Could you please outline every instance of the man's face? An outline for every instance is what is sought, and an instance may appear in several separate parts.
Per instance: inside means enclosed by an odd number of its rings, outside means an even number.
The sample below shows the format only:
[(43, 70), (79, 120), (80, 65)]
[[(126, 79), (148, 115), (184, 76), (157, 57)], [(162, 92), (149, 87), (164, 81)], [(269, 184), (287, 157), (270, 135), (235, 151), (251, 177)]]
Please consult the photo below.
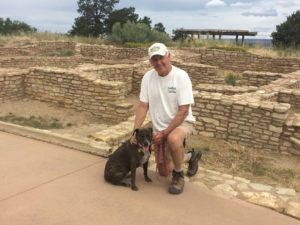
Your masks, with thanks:
[(169, 75), (167, 74), (171, 71), (170, 54), (168, 53), (164, 56), (159, 55), (155, 55), (150, 59), (151, 64), (158, 73), (160, 76), (164, 76)]

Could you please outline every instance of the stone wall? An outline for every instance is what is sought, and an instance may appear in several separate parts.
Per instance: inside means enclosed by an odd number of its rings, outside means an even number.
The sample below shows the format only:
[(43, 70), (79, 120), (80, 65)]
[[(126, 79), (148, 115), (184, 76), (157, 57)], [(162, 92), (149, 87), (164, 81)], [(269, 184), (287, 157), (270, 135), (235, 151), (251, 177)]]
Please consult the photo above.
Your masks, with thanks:
[(147, 49), (145, 48), (120, 48), (104, 46), (96, 45), (81, 45), (80, 48), (80, 52), (82, 56), (87, 57), (91, 57), (106, 60), (120, 60), (124, 59), (131, 60), (136, 60), (140, 61), (143, 58), (147, 57)]
[(278, 73), (265, 72), (249, 71), (244, 71), (239, 77), (236, 83), (236, 85), (241, 86), (254, 86), (259, 87), (261, 86), (270, 84), (271, 82), (279, 79), (282, 78), (282, 74)]
[(134, 67), (131, 65), (120, 64), (110, 65), (100, 65), (88, 64), (84, 64), (76, 68), (80, 69), (79, 70), (89, 74), (89, 76), (92, 76), (98, 79), (109, 81), (123, 82), (125, 85), (125, 95), (127, 95), (132, 92), (133, 80), (133, 73)]
[(50, 41), (48, 42), (37, 42), (29, 46), (22, 47), (16, 48), (18, 47), (10, 48), (0, 48), (0, 56), (8, 57), (9, 56), (42, 56), (60, 52), (73, 51), (75, 52), (75, 48), (76, 44), (75, 42), (55, 41)]
[[(183, 56), (177, 56), (186, 63), (194, 63), (215, 66), (221, 69), (228, 70), (232, 70), (237, 72), (250, 71), (264, 71), (278, 73), (289, 73), (300, 69), (300, 60), (296, 58), (277, 58), (265, 57), (245, 52), (238, 52), (210, 49), (193, 49), (184, 49), (187, 53)], [(48, 56), (54, 53), (64, 52), (69, 51), (74, 52), (77, 56), (90, 57), (108, 61), (111, 60), (130, 60), (134, 63), (143, 59), (147, 60), (147, 48), (119, 48), (111, 46), (101, 45), (79, 45), (74, 42), (54, 41), (55, 42), (49, 41), (47, 42), (38, 42), (26, 47), (14, 48), (0, 48), (0, 56), (5, 57), (28, 56)]]
[(300, 74), (295, 73), (298, 78), (299, 79), (290, 79), (283, 89), (279, 90), (277, 100), (278, 102), (289, 103), (292, 107), (292, 108), (296, 110), (300, 110), (300, 80), (299, 76)]
[(280, 147), (282, 151), (286, 151), (296, 155), (300, 155), (300, 114), (298, 113), (290, 113), (290, 114), (286, 122), (283, 130), (282, 139), (282, 144)]
[[(217, 76), (217, 68), (213, 66), (209, 66), (200, 64), (190, 63), (183, 63), (176, 61), (174, 61), (174, 65), (186, 71), (189, 75), (191, 79), (193, 87), (195, 88), (199, 83), (206, 83), (213, 84), (224, 83), (224, 79)], [(150, 64), (145, 62), (145, 63), (136, 64), (134, 67), (132, 84), (132, 93), (135, 94), (139, 94), (140, 90), (141, 84), (142, 79), (145, 73), (152, 68)]]
[(90, 113), (99, 118), (114, 122), (118, 122), (126, 120), (133, 112), (133, 105), (125, 103), (124, 98), (126, 90), (125, 84), (122, 82), (111, 82), (102, 80), (84, 73), (79, 73), (76, 71), (67, 71), (62, 69), (46, 68), (33, 68), (25, 79), (25, 95), (32, 99), (54, 103), (61, 106), (74, 109), (80, 111), (85, 111)]
[(199, 84), (203, 83), (210, 84), (219, 84), (224, 83), (224, 79), (218, 77), (218, 68), (214, 66), (192, 63), (184, 63), (176, 62), (175, 60), (174, 65), (186, 71), (189, 75), (192, 82), (193, 87), (194, 87)]
[(296, 90), (297, 89), (283, 89), (285, 90), (280, 90), (278, 93), (277, 101), (280, 102), (285, 103), (289, 103), (293, 109), (298, 110), (300, 110), (300, 89)]
[[(247, 146), (265, 150), (270, 150), (284, 152), (300, 155), (300, 115), (297, 111), (297, 106), (300, 101), (298, 97), (299, 91), (300, 76), (300, 71), (287, 74), (282, 74), (280, 79), (274, 80), (270, 84), (257, 87), (255, 92), (241, 92), (237, 94), (229, 95), (226, 89), (221, 85), (214, 86), (206, 85), (198, 85), (195, 89), (200, 92), (195, 96), (195, 101), (194, 112), (197, 118), (196, 128), (198, 132), (204, 135), (220, 138)], [(229, 92), (233, 93), (235, 89), (246, 88), (245, 87), (233, 87)], [(284, 96), (284, 101), (282, 98), (282, 93), (289, 94)], [(219, 93), (213, 93), (213, 89)]]
[(266, 85), (259, 87), (260, 92), (264, 95), (265, 95), (264, 99), (268, 98), (268, 95), (275, 101), (283, 103), (289, 103), (293, 109), (299, 110), (300, 108), (300, 85), (299, 87), (300, 81), (300, 71), (297, 71), (292, 73), (286, 74), (281, 74), (281, 78), (273, 81), (268, 85)]
[(69, 52), (74, 52), (76, 47), (76, 42), (57, 41), (50, 41), (48, 42), (37, 42), (35, 46), (36, 52), (35, 56), (36, 55), (48, 55), (54, 53), (64, 52), (71, 51)]
[(266, 101), (255, 101), (237, 100), (230, 96), (226, 96), (221, 94), (203, 92), (197, 94), (195, 97), (195, 105), (193, 110), (196, 117), (196, 129), (200, 134), (213, 137), (220, 138), (246, 146), (260, 149), (276, 151), (281, 151), (280, 145), (282, 141), (281, 137), (290, 106), (289, 104)]
[(63, 57), (66, 52), (69, 52), (77, 56), (80, 56), (88, 58), (100, 59), (104, 61), (121, 60), (128, 61), (132, 60), (134, 64), (137, 60), (139, 61), (143, 58), (147, 58), (147, 48), (118, 48), (113, 46), (101, 45), (88, 45), (76, 44), (75, 42), (53, 41), (55, 42), (50, 41), (48, 42), (37, 42), (29, 46), (22, 47), (4, 48), (0, 48), (0, 57), (28, 57), (37, 56), (41, 57), (53, 56), (62, 54)]
[(144, 75), (148, 70), (152, 69), (151, 64), (147, 62), (148, 63), (144, 62), (146, 63), (139, 63), (134, 65), (133, 75), (132, 86), (132, 94), (134, 94), (138, 95), (140, 91), (141, 83), (142, 79)]
[(258, 88), (254, 86), (240, 86), (242, 87), (228, 85), (208, 84), (200, 84), (195, 87), (196, 92), (197, 91), (202, 92), (206, 92), (221, 93), (225, 95), (231, 95), (247, 93), (254, 92), (258, 90)]
[[(189, 75), (192, 82), (192, 84), (194, 88), (199, 84), (203, 83), (216, 84), (224, 83), (224, 79), (223, 78), (219, 78), (217, 74), (217, 69), (216, 67), (199, 64), (189, 63), (182, 63), (174, 60), (173, 64), (186, 71)], [(143, 76), (148, 70), (152, 69), (151, 65), (148, 63), (139, 63), (141, 64), (136, 64), (134, 67), (133, 76), (133, 80), (132, 93), (137, 94), (139, 93), (140, 89), (141, 81)]]
[(21, 99), (24, 95), (24, 77), (27, 73), (28, 75), (28, 70), (19, 70), (1, 69), (0, 72), (0, 102), (2, 102)]
[(277, 58), (265, 57), (245, 52), (239, 52), (219, 50), (209, 49), (195, 49), (191, 51), (194, 53), (198, 53), (199, 55), (186, 56), (182, 59), (186, 62), (198, 63), (215, 66), (219, 67), (220, 69), (236, 71), (236, 72), (251, 71), (264, 71), (278, 73), (288, 73), (293, 72), (300, 69), (300, 60), (296, 58)]
[(98, 62), (94, 60), (89, 58), (73, 57), (33, 57), (29, 56), (31, 57), (1, 57), (0, 60), (0, 67), (3, 68), (19, 68), (40, 67), (53, 67), (68, 68), (75, 67), (83, 63), (91, 63), (93, 62), (97, 63)]
[[(194, 89), (200, 91), (195, 96), (195, 103), (193, 110), (197, 119), (196, 128), (197, 132), (204, 135), (220, 138), (247, 146), (267, 150), (286, 152), (300, 155), (300, 118), (299, 113), (291, 113), (290, 108), (299, 109), (299, 72), (295, 72), (293, 75), (281, 74), (296, 70), (299, 66), (298, 61), (293, 59), (275, 59), (255, 56), (248, 53), (240, 53), (215, 50), (197, 50), (199, 55), (185, 56), (185, 62), (173, 61), (175, 65), (187, 71), (192, 81)], [(125, 96), (130, 93), (139, 94), (141, 78), (151, 67), (148, 60), (140, 60), (147, 55), (146, 49), (135, 49), (111, 48), (100, 46), (81, 45), (75, 47), (85, 56), (96, 58), (78, 57), (34, 57), (30, 56), (18, 57), (0, 57), (0, 68), (25, 68), (41, 66), (45, 68), (31, 68), (27, 70), (16, 70), (8, 69), (0, 71), (0, 101), (4, 101), (21, 98), (25, 96), (42, 101), (49, 101), (65, 107), (88, 112), (107, 121), (118, 122), (125, 120), (133, 114), (133, 105), (125, 103)], [(247, 86), (232, 87), (224, 85), (224, 78), (218, 76), (218, 66), (223, 69), (231, 69), (242, 73), (238, 84)], [(140, 61), (134, 65), (102, 65), (108, 60), (117, 60), (118, 63), (127, 58)], [(46, 44), (39, 46), (40, 52), (47, 51)], [(261, 72), (253, 72), (244, 70), (255, 70)], [(273, 70), (277, 73), (264, 72)], [(31, 53), (35, 50), (26, 49)], [(199, 64), (199, 62), (205, 63), (210, 65)], [(46, 68), (48, 66), (57, 68)]]

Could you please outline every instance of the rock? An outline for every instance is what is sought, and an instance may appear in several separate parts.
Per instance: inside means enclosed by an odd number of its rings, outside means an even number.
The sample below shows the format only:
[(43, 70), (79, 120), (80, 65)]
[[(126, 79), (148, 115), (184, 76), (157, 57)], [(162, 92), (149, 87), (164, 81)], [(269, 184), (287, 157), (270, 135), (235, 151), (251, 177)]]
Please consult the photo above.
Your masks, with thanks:
[(238, 195), (238, 191), (237, 193), (229, 184), (220, 184), (212, 188), (214, 191), (225, 194), (226, 195), (228, 195), (234, 197)]
[(292, 202), (289, 202), (287, 207), (284, 212), (285, 213), (288, 215), (295, 217), (299, 219), (300, 219), (300, 203), (298, 202), (290, 201)]
[(234, 180), (238, 180), (237, 181), (249, 184), (250, 182), (250, 180), (244, 178), (238, 177), (234, 177)]
[(265, 206), (277, 210), (275, 211), (283, 212), (284, 208), (284, 202), (280, 199), (274, 195), (271, 194), (267, 192), (242, 192), (243, 195), (248, 201), (253, 203), (259, 205)]
[(254, 189), (260, 191), (269, 191), (274, 187), (267, 185), (266, 185), (255, 183), (251, 183), (250, 186)]
[(276, 188), (276, 193), (282, 195), (295, 196), (296, 194), (295, 190), (294, 189), (286, 188)]

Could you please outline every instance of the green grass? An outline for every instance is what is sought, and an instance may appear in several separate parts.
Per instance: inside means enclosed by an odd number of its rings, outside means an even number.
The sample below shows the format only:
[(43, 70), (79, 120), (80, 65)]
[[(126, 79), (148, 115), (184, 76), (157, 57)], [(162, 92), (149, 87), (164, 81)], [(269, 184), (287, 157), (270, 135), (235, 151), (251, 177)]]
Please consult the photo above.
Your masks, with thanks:
[[(8, 114), (0, 117), (0, 121), (7, 122), (23, 126), (31, 127), (41, 129), (60, 129), (64, 128), (64, 126), (62, 122), (55, 118), (45, 118), (38, 116), (39, 117), (34, 116), (30, 116), (29, 118), (17, 116), (12, 113), (10, 113)], [(66, 126), (70, 127), (73, 124), (69, 123)]]
[(71, 50), (62, 50), (60, 51), (55, 51), (46, 53), (46, 56), (53, 57), (67, 57), (74, 56), (75, 52)]
[(214, 49), (226, 51), (230, 51), (243, 52), (247, 52), (247, 49), (244, 47), (233, 45), (222, 45), (224, 46), (220, 45), (216, 44), (216, 45), (209, 46), (208, 49)]
[(74, 36), (70, 36), (66, 34), (53, 33), (47, 32), (38, 32), (34, 33), (30, 33), (26, 34), (25, 33), (17, 35), (0, 35), (0, 46), (11, 45), (9, 46), (22, 47), (27, 46), (32, 44), (36, 42), (47, 41), (65, 41), (81, 43), (86, 44), (94, 44), (99, 45), (108, 43), (105, 39), (90, 37)]
[(144, 43), (130, 42), (126, 42), (124, 45), (124, 47), (131, 48), (148, 48), (150, 47), (152, 43)]

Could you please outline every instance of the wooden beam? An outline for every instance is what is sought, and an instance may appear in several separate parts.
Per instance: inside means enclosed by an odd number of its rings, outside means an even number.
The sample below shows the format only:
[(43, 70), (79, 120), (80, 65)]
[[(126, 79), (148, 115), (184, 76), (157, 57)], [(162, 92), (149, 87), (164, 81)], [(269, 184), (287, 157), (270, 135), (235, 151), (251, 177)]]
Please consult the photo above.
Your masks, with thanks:
[(178, 29), (175, 31), (187, 34), (193, 34), (216, 35), (237, 35), (252, 36), (256, 36), (257, 34), (257, 32), (251, 32), (247, 30), (227, 30), (209, 29)]

